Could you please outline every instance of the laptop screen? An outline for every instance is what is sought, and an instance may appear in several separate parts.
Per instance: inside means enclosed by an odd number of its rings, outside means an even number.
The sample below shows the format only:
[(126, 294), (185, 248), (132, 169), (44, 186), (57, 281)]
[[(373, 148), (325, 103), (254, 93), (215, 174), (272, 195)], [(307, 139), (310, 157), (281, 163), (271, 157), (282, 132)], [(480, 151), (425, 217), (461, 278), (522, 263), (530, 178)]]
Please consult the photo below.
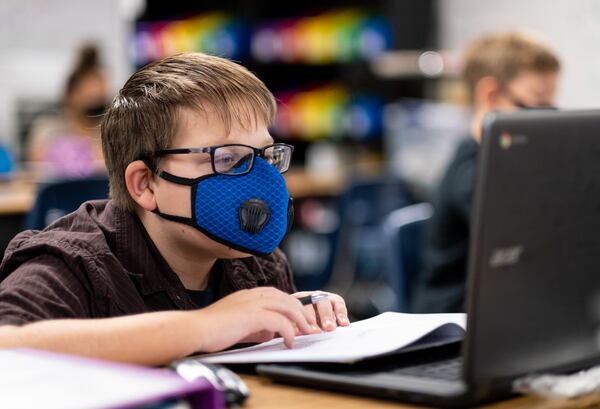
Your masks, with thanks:
[(586, 111), (546, 111), (493, 114), (487, 118), (478, 163), (469, 264), (468, 338), (465, 343), (465, 375), (467, 380), (475, 380), (479, 383), (541, 371), (577, 369), (600, 361), (600, 110)]

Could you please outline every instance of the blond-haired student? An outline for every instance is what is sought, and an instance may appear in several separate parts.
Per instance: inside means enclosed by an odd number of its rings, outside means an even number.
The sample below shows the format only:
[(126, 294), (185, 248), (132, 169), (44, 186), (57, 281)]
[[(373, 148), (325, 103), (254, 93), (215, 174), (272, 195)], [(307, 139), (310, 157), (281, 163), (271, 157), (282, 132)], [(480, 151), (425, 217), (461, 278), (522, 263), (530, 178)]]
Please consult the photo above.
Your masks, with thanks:
[(533, 37), (518, 31), (493, 34), (477, 39), (468, 46), (465, 55), (464, 77), (468, 87), (474, 111), (470, 136), (460, 143), (433, 197), (435, 211), (426, 234), (424, 257), (424, 270), (416, 286), (412, 309), (416, 312), (455, 312), (464, 311), (464, 300), (471, 213), (477, 155), (482, 131), (482, 122), (486, 114), (492, 111), (513, 111), (518, 109), (545, 108), (554, 108), (560, 63), (553, 51)]

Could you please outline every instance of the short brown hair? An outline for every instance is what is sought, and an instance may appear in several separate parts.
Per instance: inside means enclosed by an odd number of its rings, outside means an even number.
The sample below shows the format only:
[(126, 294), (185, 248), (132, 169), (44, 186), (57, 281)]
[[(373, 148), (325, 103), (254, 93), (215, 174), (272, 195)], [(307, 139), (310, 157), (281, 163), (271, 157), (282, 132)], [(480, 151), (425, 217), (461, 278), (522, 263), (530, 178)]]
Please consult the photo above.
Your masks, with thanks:
[(271, 125), (276, 112), (276, 105), (273, 95), (259, 79), (244, 67), (225, 59), (200, 53), (181, 53), (152, 63), (140, 69), (128, 80), (115, 98), (104, 116), (101, 126), (102, 147), (110, 182), (110, 195), (117, 205), (128, 210), (135, 210), (135, 204), (127, 190), (124, 177), (126, 167), (132, 162), (156, 150), (169, 148), (178, 126), (179, 113), (182, 108), (192, 108), (206, 112), (206, 108), (212, 108), (220, 117), (228, 134), (234, 122), (246, 129), (262, 124)]
[(468, 85), (471, 96), (478, 81), (487, 76), (493, 77), (503, 86), (525, 71), (531, 71), (540, 73), (557, 72), (560, 68), (560, 62), (556, 55), (546, 46), (532, 37), (521, 32), (509, 32), (492, 34), (476, 40), (468, 46), (464, 58), (465, 63), (464, 70), (464, 77)]

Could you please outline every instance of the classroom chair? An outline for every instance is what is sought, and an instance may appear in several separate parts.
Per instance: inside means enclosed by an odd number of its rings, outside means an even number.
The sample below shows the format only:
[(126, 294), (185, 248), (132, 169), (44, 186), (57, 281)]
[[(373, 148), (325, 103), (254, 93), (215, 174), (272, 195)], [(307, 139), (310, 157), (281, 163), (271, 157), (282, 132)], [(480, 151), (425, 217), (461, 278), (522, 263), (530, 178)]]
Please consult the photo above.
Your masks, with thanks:
[(388, 274), (389, 283), (395, 294), (396, 304), (393, 310), (401, 312), (408, 312), (415, 283), (422, 267), (423, 239), (426, 224), (433, 213), (433, 206), (429, 203), (419, 203), (395, 210), (386, 217), (383, 223), (383, 228), (385, 252), (385, 267)]
[(41, 184), (39, 188), (32, 208), (26, 217), (24, 228), (27, 229), (42, 230), (55, 220), (75, 210), (84, 202), (88, 200), (108, 198), (109, 183), (107, 176), (95, 176), (78, 179), (72, 179), (55, 181)]
[(340, 226), (337, 236), (333, 268), (330, 281), (327, 287), (345, 297), (351, 315), (355, 318), (366, 318), (387, 310), (394, 305), (393, 292), (389, 285), (384, 264), (384, 238), (382, 230), (382, 221), (393, 210), (414, 203), (414, 194), (402, 180), (387, 178), (365, 181), (357, 180), (341, 195), (339, 203)]

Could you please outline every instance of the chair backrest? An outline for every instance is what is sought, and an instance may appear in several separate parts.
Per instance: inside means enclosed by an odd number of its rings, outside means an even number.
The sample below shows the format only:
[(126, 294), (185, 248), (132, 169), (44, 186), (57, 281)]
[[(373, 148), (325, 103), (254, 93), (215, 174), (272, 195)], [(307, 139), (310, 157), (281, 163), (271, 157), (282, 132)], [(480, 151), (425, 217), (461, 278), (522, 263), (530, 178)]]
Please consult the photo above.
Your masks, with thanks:
[(388, 289), (387, 276), (384, 264), (382, 223), (384, 219), (392, 210), (414, 203), (413, 191), (403, 181), (386, 177), (376, 180), (356, 181), (341, 195), (339, 203), (340, 226), (337, 235), (332, 273), (326, 288), (345, 296), (350, 314), (357, 319), (366, 318), (390, 309), (393, 302), (393, 297), (387, 297), (393, 292)]
[(428, 203), (420, 203), (398, 209), (390, 213), (386, 218), (383, 224), (384, 241), (386, 249), (385, 253), (386, 266), (389, 276), (389, 282), (396, 295), (396, 311), (408, 312), (414, 285), (422, 267), (423, 237), (424, 226), (433, 213), (433, 206)]
[(75, 210), (84, 202), (88, 200), (108, 198), (109, 183), (107, 176), (97, 176), (87, 178), (56, 181), (41, 184), (39, 188), (32, 208), (26, 217), (24, 229), (30, 229), (41, 230), (57, 219)]

